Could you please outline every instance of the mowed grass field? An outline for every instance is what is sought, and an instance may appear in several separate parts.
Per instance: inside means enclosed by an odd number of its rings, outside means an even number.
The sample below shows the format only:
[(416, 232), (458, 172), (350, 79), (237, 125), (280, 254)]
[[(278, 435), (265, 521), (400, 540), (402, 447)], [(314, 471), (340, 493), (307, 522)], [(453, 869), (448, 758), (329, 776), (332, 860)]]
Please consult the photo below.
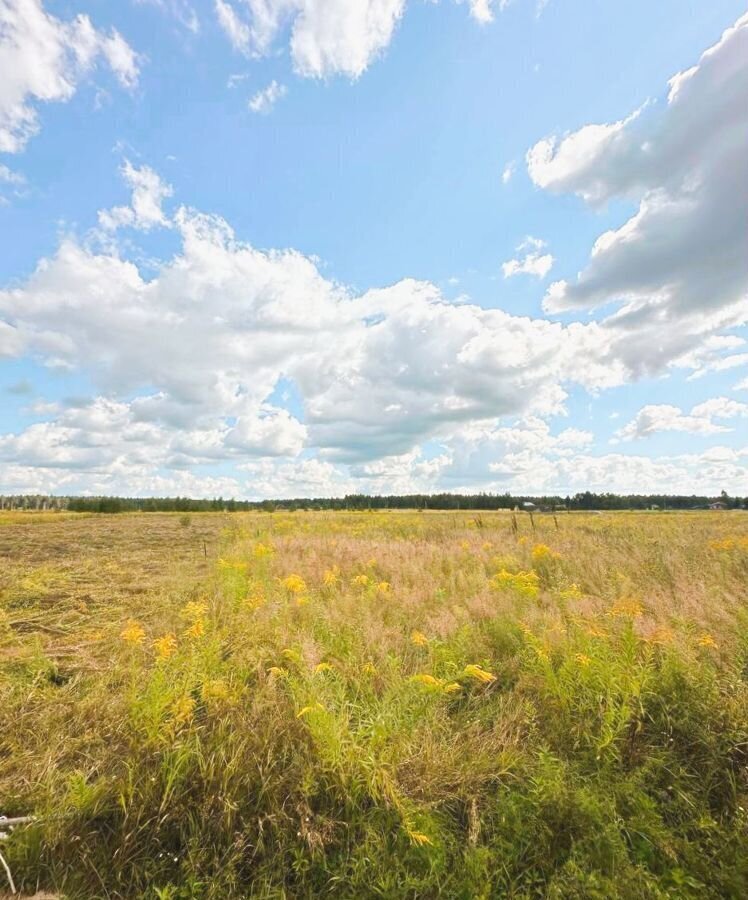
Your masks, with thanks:
[(79, 516), (58, 514), (0, 513), (0, 814), (38, 816), (0, 844), (16, 882), (27, 894), (43, 888), (71, 898), (432, 898), (745, 898), (748, 886), (748, 515), (738, 512), (535, 515), (499, 513), (281, 513)]

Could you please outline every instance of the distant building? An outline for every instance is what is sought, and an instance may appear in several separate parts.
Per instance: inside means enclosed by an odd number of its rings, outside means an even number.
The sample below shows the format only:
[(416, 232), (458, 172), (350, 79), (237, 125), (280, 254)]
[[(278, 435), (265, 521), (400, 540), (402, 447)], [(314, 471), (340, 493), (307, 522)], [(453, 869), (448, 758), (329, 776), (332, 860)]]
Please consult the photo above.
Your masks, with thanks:
[(709, 510), (724, 510), (728, 508), (725, 502), (720, 501), (716, 501), (709, 504)]
[(530, 501), (526, 501), (522, 503), (522, 509), (529, 512), (533, 512), (537, 510), (537, 505)]

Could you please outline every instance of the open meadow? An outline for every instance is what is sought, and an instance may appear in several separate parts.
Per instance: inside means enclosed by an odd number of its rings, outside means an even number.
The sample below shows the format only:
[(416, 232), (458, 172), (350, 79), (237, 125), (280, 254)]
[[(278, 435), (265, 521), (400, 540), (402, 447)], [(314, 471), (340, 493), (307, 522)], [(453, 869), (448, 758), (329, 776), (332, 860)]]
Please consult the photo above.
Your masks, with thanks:
[(565, 514), (406, 512), (91, 515), (0, 513), (0, 815), (38, 817), (13, 831), (0, 846), (19, 890), (51, 890), (72, 898), (541, 898), (748, 897), (748, 514), (740, 512)]

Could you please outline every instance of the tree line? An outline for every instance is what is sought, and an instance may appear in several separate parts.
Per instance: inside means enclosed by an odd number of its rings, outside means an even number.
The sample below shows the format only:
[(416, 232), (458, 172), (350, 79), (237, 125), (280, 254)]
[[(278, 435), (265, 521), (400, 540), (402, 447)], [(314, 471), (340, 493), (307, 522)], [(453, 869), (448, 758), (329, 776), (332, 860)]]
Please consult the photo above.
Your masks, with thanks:
[(688, 495), (593, 493), (587, 491), (571, 495), (523, 495), (483, 493), (469, 494), (441, 493), (435, 494), (380, 495), (352, 494), (336, 498), (303, 498), (254, 501), (218, 498), (200, 499), (185, 497), (139, 498), (108, 496), (68, 496), (24, 495), (0, 496), (0, 509), (57, 510), (96, 513), (144, 512), (231, 512), (255, 510), (369, 510), (402, 509), (465, 510), (484, 511), (533, 507), (542, 511), (625, 510), (660, 509), (669, 510), (704, 509), (716, 505), (728, 509), (748, 509), (748, 498), (731, 497), (723, 490), (719, 496)]

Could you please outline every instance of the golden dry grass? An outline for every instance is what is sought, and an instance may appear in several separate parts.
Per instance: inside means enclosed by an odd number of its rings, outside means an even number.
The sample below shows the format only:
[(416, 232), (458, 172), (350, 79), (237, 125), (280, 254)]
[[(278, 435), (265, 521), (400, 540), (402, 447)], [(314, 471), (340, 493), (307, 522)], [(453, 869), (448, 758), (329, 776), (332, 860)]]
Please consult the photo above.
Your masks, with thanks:
[(587, 897), (744, 896), (748, 877), (746, 834), (748, 515), (736, 513), (624, 513), (521, 517), (517, 533), (507, 513), (298, 513), (216, 515), (45, 516), (34, 523), (23, 514), (0, 517), (0, 813), (38, 813), (39, 824), (15, 832), (7, 846), (16, 877), (27, 887), (64, 888), (79, 897), (411, 896), (482, 897)]

